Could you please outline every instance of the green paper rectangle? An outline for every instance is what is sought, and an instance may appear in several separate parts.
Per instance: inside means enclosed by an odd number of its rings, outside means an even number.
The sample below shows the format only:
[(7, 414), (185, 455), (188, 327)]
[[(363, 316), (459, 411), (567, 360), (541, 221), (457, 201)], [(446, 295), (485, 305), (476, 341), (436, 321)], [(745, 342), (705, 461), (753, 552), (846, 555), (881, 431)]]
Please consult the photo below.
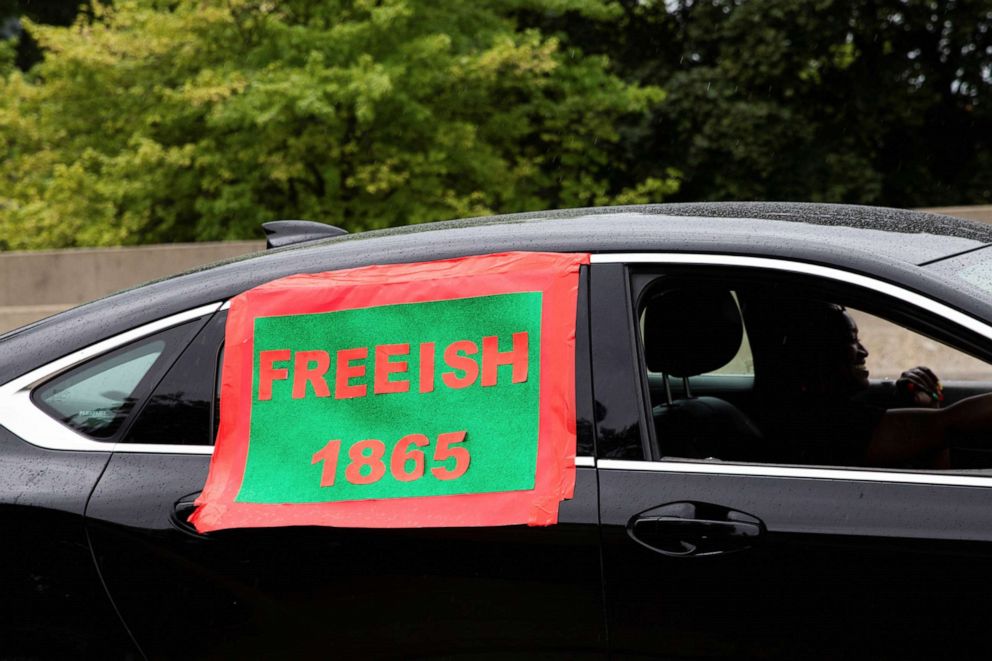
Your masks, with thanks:
[[(236, 501), (248, 503), (312, 503), (527, 490), (534, 487), (538, 440), (542, 293), (536, 291), (430, 302), (401, 304), (323, 313), (256, 318), (254, 328), (253, 395), (248, 453), (244, 477)], [(479, 376), (468, 388), (452, 389), (442, 383), (442, 374), (454, 371), (443, 363), (443, 349), (456, 340), (475, 341), (479, 351), (474, 357), (481, 367), (482, 337), (497, 336), (502, 353), (511, 350), (513, 333), (528, 332), (528, 379), (521, 383), (511, 383), (512, 366), (499, 366), (497, 385), (482, 387)], [(319, 399), (308, 385), (306, 397), (292, 400), (292, 377), (272, 382), (272, 400), (258, 400), (259, 356), (264, 350), (328, 351), (332, 362), (325, 378), (332, 396)], [(410, 344), (410, 355), (392, 360), (406, 360), (410, 392), (372, 395), (374, 346), (385, 344)], [(350, 445), (372, 437), (386, 443), (385, 476), (373, 485), (353, 485), (344, 479)], [(390, 452), (400, 438), (411, 433), (425, 434), (430, 440), (425, 476), (409, 483), (394, 479), (389, 470)], [(441, 465), (431, 460), (439, 433), (467, 430), (464, 446), (472, 456), (467, 472), (457, 480), (443, 481), (431, 476), (431, 465), (453, 466), (452, 459)], [(368, 396), (336, 400), (334, 382), (337, 350), (367, 347), (366, 376), (350, 380), (352, 385), (367, 383)], [(334, 486), (320, 487), (322, 464), (311, 464), (312, 456), (334, 438), (343, 441)], [(424, 342), (436, 343), (435, 386), (433, 392), (419, 393), (419, 347)], [(393, 373), (391, 382), (404, 377)]]

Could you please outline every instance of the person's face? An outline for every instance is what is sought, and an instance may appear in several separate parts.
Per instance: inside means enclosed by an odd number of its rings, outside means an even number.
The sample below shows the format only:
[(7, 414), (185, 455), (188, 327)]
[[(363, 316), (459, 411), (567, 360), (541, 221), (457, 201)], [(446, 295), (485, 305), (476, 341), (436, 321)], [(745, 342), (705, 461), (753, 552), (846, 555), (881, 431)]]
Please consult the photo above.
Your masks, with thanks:
[(837, 385), (841, 390), (856, 391), (869, 387), (869, 372), (865, 361), (869, 353), (859, 339), (857, 325), (851, 316), (845, 312), (841, 312), (840, 333), (838, 347), (838, 361), (836, 376), (838, 381)]

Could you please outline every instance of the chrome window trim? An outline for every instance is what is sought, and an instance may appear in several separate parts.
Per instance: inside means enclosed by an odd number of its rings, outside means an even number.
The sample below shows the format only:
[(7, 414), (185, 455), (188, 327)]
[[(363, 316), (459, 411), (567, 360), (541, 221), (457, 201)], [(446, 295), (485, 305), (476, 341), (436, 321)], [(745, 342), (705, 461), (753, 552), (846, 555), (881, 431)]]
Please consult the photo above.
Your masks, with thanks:
[(576, 456), (575, 459), (575, 467), (596, 467), (596, 459), (591, 456)]
[(171, 454), (194, 455), (212, 455), (215, 447), (211, 445), (190, 445), (156, 444), (120, 443), (115, 443), (113, 452), (119, 453)]
[(40, 384), (90, 359), (157, 332), (197, 318), (215, 313), (222, 305), (218, 302), (192, 309), (160, 319), (101, 341), (35, 369), (0, 386), (0, 425), (34, 446), (52, 450), (103, 452), (132, 452), (206, 454), (212, 453), (212, 446), (203, 446), (111, 443), (92, 440), (62, 424), (39, 409), (31, 399), (31, 391)]
[(900, 299), (915, 306), (937, 314), (984, 337), (992, 339), (992, 327), (985, 323), (935, 300), (895, 285), (862, 275), (835, 268), (783, 259), (730, 255), (665, 253), (610, 253), (591, 255), (591, 263), (668, 264), (748, 267), (791, 272), (815, 276), (865, 288)]
[[(664, 264), (758, 268), (810, 275), (864, 288), (899, 299), (920, 308), (936, 314), (985, 338), (992, 340), (992, 326), (930, 298), (884, 281), (836, 268), (783, 259), (730, 255), (678, 253), (605, 253), (591, 255), (590, 260), (592, 264)], [(714, 462), (670, 461), (643, 461), (599, 459), (596, 466), (606, 470), (628, 470), (721, 475), (742, 475), (758, 477), (781, 477), (957, 486), (992, 487), (992, 476), (860, 469), (855, 467), (833, 467), (829, 468)]]
[(680, 461), (672, 460), (650, 461), (599, 459), (596, 464), (600, 469), (609, 470), (703, 474), (733, 476), (801, 478), (809, 479), (878, 482), (950, 486), (992, 487), (992, 476), (971, 475), (951, 473), (943, 474), (836, 467), (827, 468), (758, 464), (743, 464), (712, 461)]

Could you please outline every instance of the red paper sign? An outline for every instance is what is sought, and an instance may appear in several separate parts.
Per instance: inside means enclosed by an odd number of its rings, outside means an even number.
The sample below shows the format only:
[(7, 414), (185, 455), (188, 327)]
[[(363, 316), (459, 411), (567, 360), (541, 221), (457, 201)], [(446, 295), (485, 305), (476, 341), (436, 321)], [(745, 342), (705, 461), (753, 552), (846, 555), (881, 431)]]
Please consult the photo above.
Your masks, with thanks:
[(517, 524), (546, 525), (556, 523), (559, 502), (572, 496), (575, 478), (574, 338), (579, 266), (589, 262), (586, 254), (508, 253), (423, 263), (380, 266), (288, 277), (257, 287), (233, 299), (228, 318), (221, 390), (221, 425), (206, 485), (190, 521), (202, 532), (227, 528), (308, 525), (365, 527), (484, 526)]

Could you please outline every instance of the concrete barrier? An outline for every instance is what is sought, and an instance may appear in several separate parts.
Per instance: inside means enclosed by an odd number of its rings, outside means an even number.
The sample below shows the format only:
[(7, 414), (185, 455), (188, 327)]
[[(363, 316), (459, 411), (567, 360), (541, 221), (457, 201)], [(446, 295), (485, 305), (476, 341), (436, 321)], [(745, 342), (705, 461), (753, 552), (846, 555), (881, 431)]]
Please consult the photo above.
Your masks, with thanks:
[(978, 205), (976, 206), (967, 206), (945, 207), (921, 209), (921, 211), (926, 211), (955, 217), (970, 220), (988, 223), (992, 223), (992, 205)]
[(13, 251), (0, 253), (0, 333), (84, 302), (127, 288), (207, 264), (265, 249), (265, 241), (237, 241), (187, 244), (172, 244), (152, 246), (44, 251)]

